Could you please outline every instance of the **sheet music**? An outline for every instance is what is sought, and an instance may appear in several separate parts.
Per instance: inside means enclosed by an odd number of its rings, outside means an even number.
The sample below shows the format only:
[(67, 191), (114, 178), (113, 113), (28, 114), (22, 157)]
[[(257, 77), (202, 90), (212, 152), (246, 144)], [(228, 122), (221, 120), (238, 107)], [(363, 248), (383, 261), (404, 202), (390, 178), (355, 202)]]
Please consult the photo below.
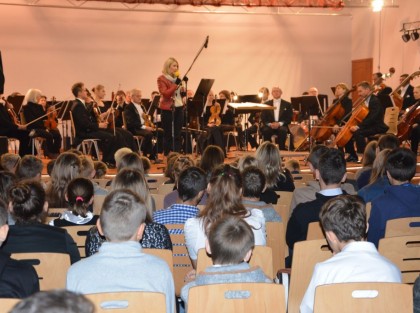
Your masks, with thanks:
[(229, 106), (236, 110), (254, 109), (259, 110), (274, 110), (274, 107), (266, 104), (256, 103), (249, 102), (246, 102), (242, 103), (229, 103), (228, 106)]

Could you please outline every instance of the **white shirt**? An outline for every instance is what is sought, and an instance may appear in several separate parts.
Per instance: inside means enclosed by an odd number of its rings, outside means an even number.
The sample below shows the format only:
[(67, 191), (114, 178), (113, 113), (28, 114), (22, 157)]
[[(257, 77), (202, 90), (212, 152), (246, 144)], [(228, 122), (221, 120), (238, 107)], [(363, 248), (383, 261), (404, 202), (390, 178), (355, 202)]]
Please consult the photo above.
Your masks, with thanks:
[(139, 114), (141, 123), (142, 124), (141, 128), (144, 129), (145, 129), (145, 126), (146, 128), (143, 117), (144, 110), (143, 112), (142, 106), (134, 102), (133, 103), (134, 105)]
[(281, 98), (278, 99), (273, 99), (273, 106), (276, 108), (274, 114), (274, 118), (277, 123), (279, 120), (281, 100)]
[[(206, 237), (202, 221), (202, 218), (191, 218), (186, 221), (184, 228), (184, 233), (187, 247), (190, 258), (197, 261), (198, 250), (205, 247), (205, 243)], [(255, 244), (256, 245), (266, 246), (265, 218), (261, 210), (256, 209), (252, 209), (249, 216), (244, 219), (252, 228), (254, 234)]]
[(379, 254), (373, 243), (363, 241), (353, 242), (346, 245), (343, 250), (327, 260), (316, 265), (310, 282), (300, 307), (300, 313), (309, 313), (313, 312), (315, 296), (315, 290), (317, 286), (322, 285), (335, 283), (358, 282), (390, 282), (401, 283), (401, 272), (394, 264), (384, 257)]

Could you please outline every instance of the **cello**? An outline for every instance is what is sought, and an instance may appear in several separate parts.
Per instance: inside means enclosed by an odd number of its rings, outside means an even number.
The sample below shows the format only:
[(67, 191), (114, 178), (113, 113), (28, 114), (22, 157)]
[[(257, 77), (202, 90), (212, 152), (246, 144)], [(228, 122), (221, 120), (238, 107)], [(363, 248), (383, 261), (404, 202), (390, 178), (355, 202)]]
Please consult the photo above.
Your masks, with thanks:
[(338, 124), (338, 122), (342, 119), (345, 114), (345, 110), (341, 103), (346, 97), (357, 88), (354, 86), (349, 90), (348, 90), (330, 107), (328, 109), (321, 120), (319, 121), (318, 125), (313, 126), (310, 133), (311, 137), (317, 141), (324, 141), (328, 140), (331, 136), (333, 131), (333, 127)]
[(403, 115), (399, 122), (397, 127), (398, 131), (397, 136), (400, 142), (401, 143), (409, 138), (409, 136), (411, 132), (412, 125), (420, 120), (420, 100), (418, 100), (415, 104), (410, 107)]

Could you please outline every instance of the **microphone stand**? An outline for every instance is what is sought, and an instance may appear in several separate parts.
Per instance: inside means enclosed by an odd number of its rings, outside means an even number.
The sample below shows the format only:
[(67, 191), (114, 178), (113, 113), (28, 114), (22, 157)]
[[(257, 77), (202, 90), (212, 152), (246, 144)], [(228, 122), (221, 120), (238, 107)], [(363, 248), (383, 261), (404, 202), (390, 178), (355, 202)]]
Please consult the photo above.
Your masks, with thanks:
[[(192, 62), (190, 66), (183, 77), (183, 78), (180, 84), (179, 83), (177, 89), (182, 83), (182, 81), (185, 81), (186, 90), (184, 91), (187, 92), (188, 90), (188, 80), (187, 76), (204, 48), (207, 48), (209, 39), (209, 36), (207, 36), (204, 43), (203, 44), (200, 48)], [(189, 133), (188, 126), (188, 103), (186, 103), (185, 108), (185, 117), (186, 121), (185, 122), (185, 148), (184, 152), (186, 153), (188, 146), (188, 137)], [(173, 128), (172, 136), (173, 144), (174, 142), (174, 112), (172, 115), (172, 130)]]

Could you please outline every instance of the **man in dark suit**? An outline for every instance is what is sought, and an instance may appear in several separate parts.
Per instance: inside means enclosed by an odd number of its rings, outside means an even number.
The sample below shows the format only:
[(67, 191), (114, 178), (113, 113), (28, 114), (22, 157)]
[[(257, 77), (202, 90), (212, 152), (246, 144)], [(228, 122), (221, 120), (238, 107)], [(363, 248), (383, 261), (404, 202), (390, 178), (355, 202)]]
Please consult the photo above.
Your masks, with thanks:
[(76, 140), (91, 139), (99, 139), (99, 146), (103, 153), (102, 161), (107, 163), (108, 167), (114, 167), (115, 163), (114, 154), (116, 150), (120, 148), (115, 136), (105, 130), (107, 127), (107, 123), (98, 123), (97, 118), (94, 113), (92, 105), (87, 105), (85, 100), (88, 100), (88, 96), (87, 91), (83, 83), (79, 82), (74, 84), (72, 87), (72, 92), (76, 99), (73, 103), (71, 110), (73, 116), (74, 124), (76, 131)]
[(358, 154), (363, 154), (366, 146), (366, 138), (373, 135), (385, 133), (388, 129), (388, 127), (384, 122), (384, 110), (378, 98), (373, 94), (367, 97), (371, 92), (371, 86), (366, 80), (357, 85), (357, 90), (359, 97), (366, 98), (364, 105), (366, 105), (369, 111), (368, 115), (365, 118), (358, 126), (352, 126), (350, 129), (353, 134), (352, 138), (346, 145), (346, 151), (350, 154), (346, 161), (351, 162), (358, 162), (358, 157), (354, 148), (354, 142), (356, 142), (357, 150)]
[(262, 111), (261, 117), (262, 123), (261, 131), (263, 135), (264, 141), (270, 141), (272, 136), (276, 134), (280, 150), (286, 150), (285, 144), (288, 132), (289, 132), (288, 127), (292, 119), (293, 113), (291, 103), (281, 99), (282, 94), (282, 90), (278, 87), (272, 87), (272, 95), (273, 99), (266, 102), (267, 105), (275, 106), (275, 110), (266, 110)]
[(149, 159), (154, 160), (156, 159), (156, 155), (153, 151), (153, 146), (152, 141), (154, 128), (149, 126), (145, 125), (144, 114), (147, 113), (141, 102), (142, 96), (140, 89), (133, 89), (131, 92), (131, 103), (127, 104), (124, 109), (124, 115), (126, 123), (127, 130), (134, 135), (139, 136), (143, 136), (143, 140), (141, 149), (145, 155), (149, 155)]
[[(402, 106), (402, 110), (406, 109), (415, 103), (416, 101), (413, 94), (414, 88), (410, 83), (411, 79), (406, 81), (404, 85), (401, 86), (400, 93), (399, 93), (402, 98), (403, 102)], [(402, 84), (404, 80), (406, 80), (407, 79), (409, 75), (407, 74), (402, 74), (400, 77), (400, 84)]]
[(378, 72), (373, 74), (373, 82), (375, 90), (375, 95), (388, 95), (392, 92), (392, 88), (388, 86), (384, 83), (385, 79), (383, 77), (385, 76), (380, 72)]

